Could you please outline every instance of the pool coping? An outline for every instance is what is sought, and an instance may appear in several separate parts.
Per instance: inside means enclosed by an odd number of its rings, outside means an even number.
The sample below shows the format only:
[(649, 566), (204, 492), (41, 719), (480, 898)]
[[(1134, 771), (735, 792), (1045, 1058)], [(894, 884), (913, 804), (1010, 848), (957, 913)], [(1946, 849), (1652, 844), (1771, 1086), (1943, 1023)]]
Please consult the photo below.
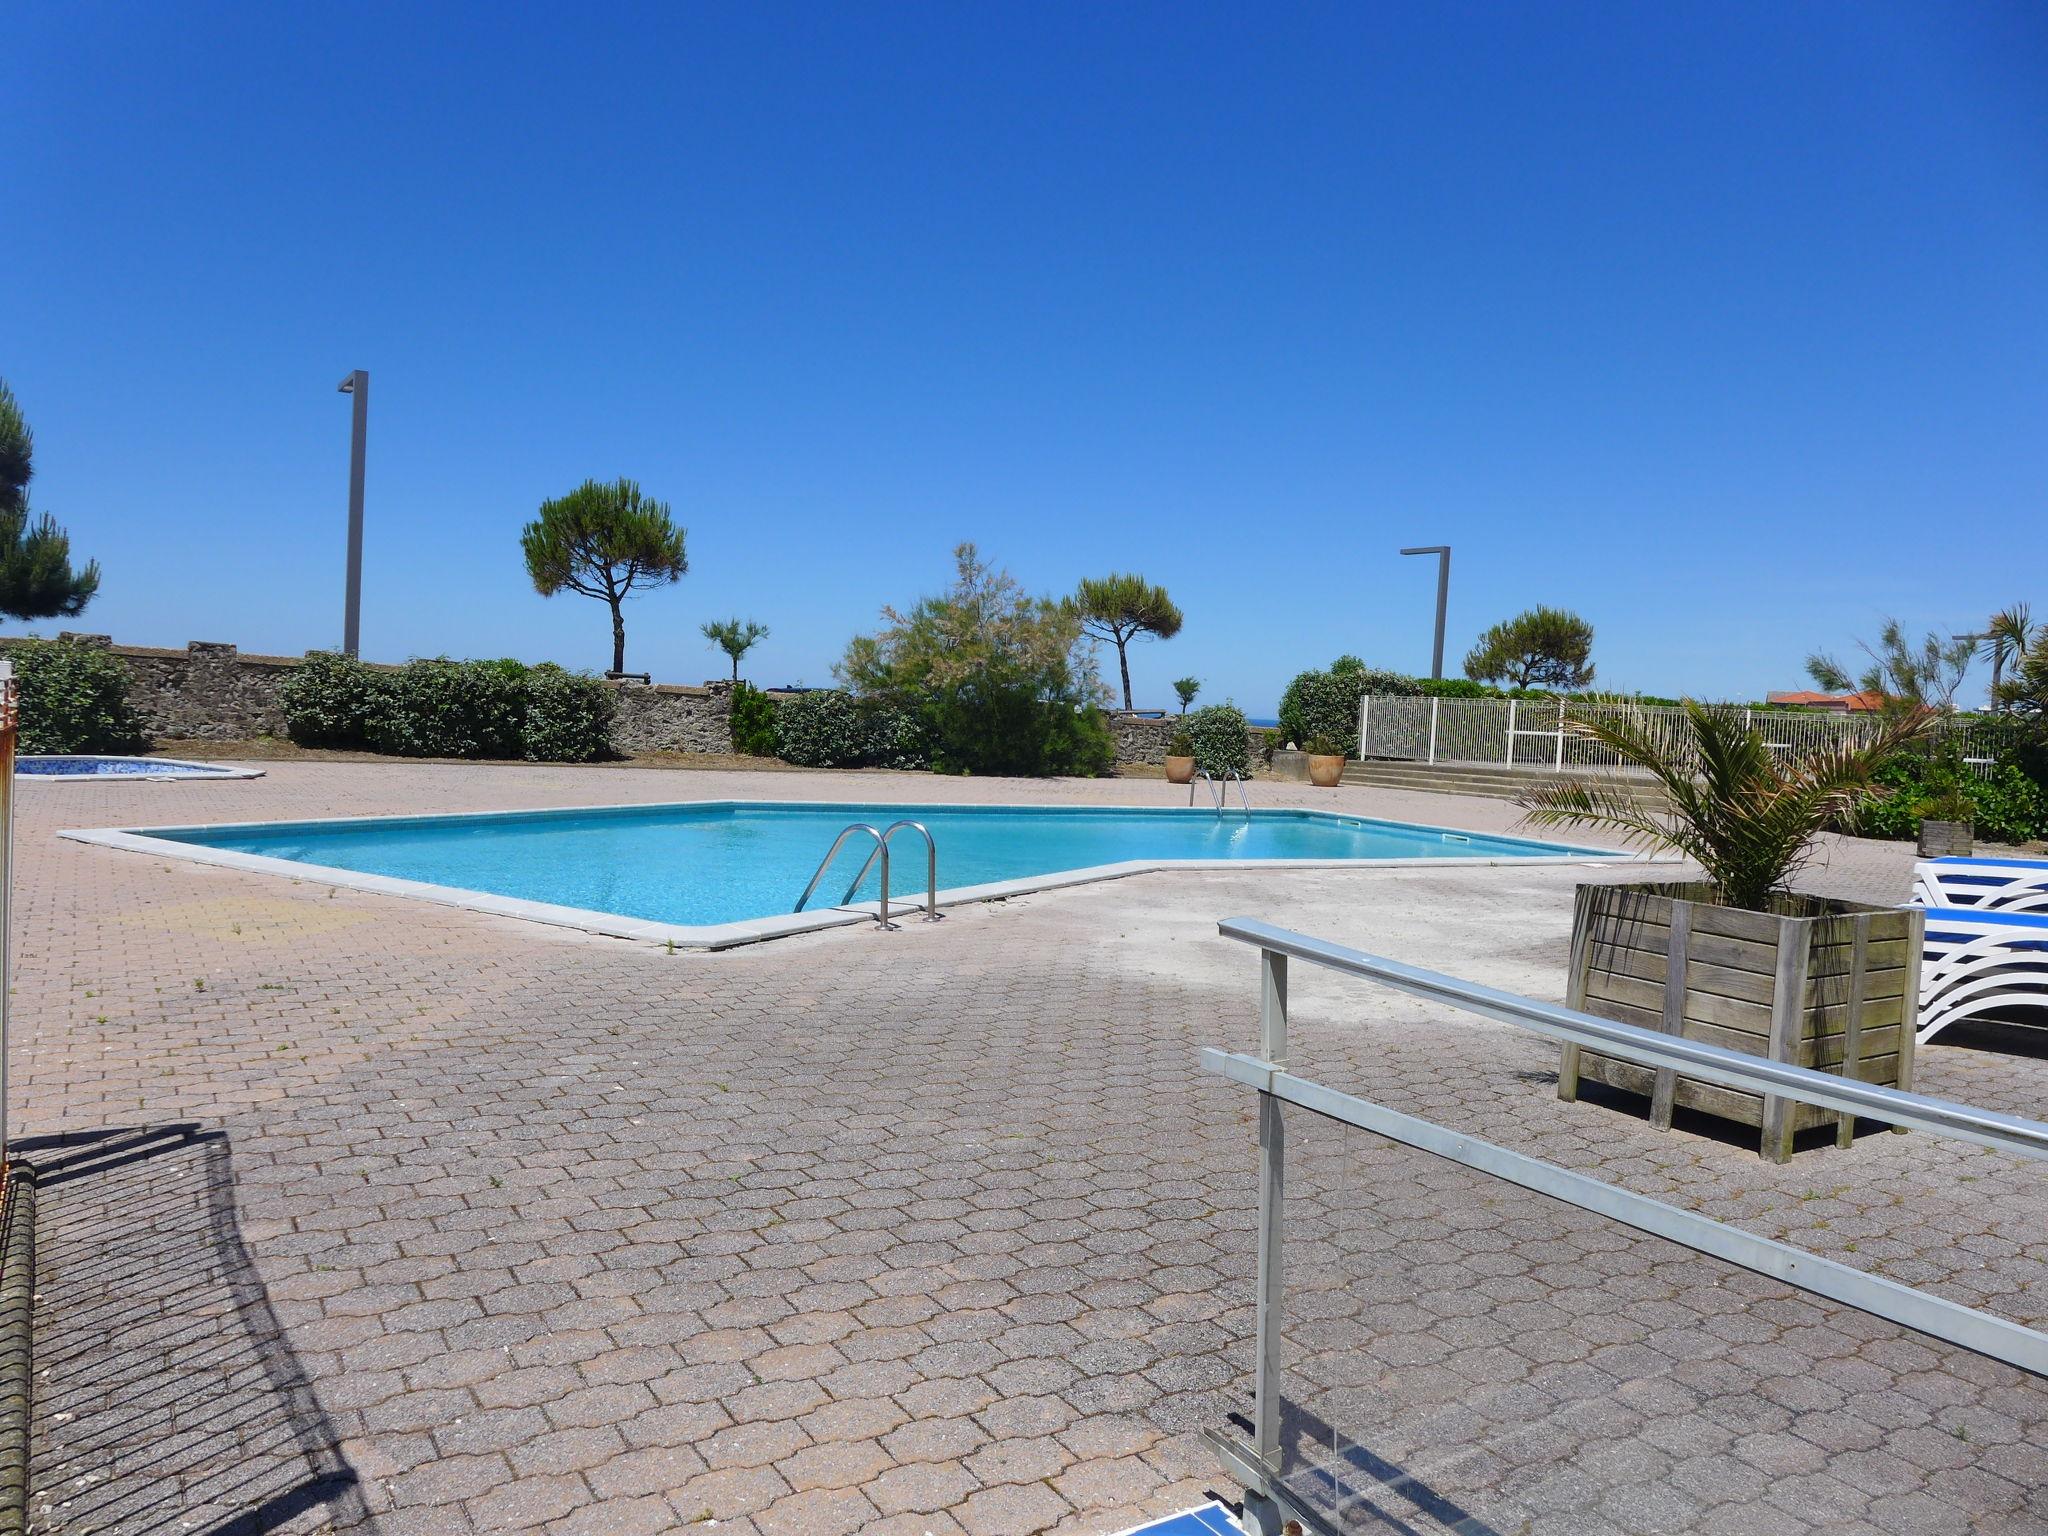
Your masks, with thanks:
[[(677, 949), (713, 951), (792, 935), (879, 921), (879, 900), (707, 925), (677, 924), (170, 840), (166, 833), (225, 833), (239, 829), (326, 825), (338, 822), (391, 824), (526, 818), (559, 814), (748, 808), (868, 811), (892, 809), (887, 804), (863, 801), (761, 801), (722, 799), (356, 817), (319, 817), (130, 828), (62, 829), (57, 836), (79, 843), (381, 895), (388, 895)], [(1355, 859), (1139, 859), (943, 889), (935, 896), (938, 907), (973, 904), (1145, 874), (1187, 871), (1537, 867), (1677, 864), (1674, 857), (1546, 844), (1562, 849), (1560, 853), (1494, 857)], [(1259, 810), (1501, 841), (1537, 842), (1496, 833), (1470, 833), (1451, 827), (1303, 807), (1275, 806)], [(942, 808), (972, 811), (1132, 811), (1212, 815), (1206, 808), (1112, 805), (966, 803)], [(923, 919), (924, 896), (904, 900), (891, 894), (890, 918)], [(903, 802), (901, 809), (930, 810), (931, 803)]]

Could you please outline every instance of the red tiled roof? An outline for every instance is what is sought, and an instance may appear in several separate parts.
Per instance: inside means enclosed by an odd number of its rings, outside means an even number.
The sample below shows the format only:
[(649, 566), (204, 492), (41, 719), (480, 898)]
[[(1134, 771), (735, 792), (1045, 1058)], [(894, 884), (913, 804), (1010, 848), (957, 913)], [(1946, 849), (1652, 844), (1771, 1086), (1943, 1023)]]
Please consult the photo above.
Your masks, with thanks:
[(1883, 708), (1887, 697), (1879, 691), (1861, 691), (1845, 694), (1835, 694), (1803, 690), (1767, 693), (1766, 700), (1768, 704), (1796, 707), (1839, 708), (1851, 712), (1873, 712)]

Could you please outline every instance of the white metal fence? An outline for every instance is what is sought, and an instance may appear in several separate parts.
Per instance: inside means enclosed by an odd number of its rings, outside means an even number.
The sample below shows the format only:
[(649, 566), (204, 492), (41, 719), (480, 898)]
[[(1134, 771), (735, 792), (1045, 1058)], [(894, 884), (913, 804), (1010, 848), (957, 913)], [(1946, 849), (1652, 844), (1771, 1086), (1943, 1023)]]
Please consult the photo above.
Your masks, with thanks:
[[(1361, 700), (1360, 738), (1362, 758), (1502, 767), (1521, 770), (1633, 772), (1608, 747), (1567, 729), (1571, 721), (1632, 716), (1675, 727), (1683, 723), (1683, 710), (1672, 706), (1641, 705), (1623, 701), (1452, 699), (1368, 695)], [(1761, 731), (1774, 750), (1791, 757), (1865, 734), (1876, 728), (1873, 716), (1745, 708), (1745, 723)], [(1965, 761), (1980, 775), (1988, 775), (1996, 760), (1999, 728), (1995, 722), (1967, 721), (1947, 728), (1963, 733)]]

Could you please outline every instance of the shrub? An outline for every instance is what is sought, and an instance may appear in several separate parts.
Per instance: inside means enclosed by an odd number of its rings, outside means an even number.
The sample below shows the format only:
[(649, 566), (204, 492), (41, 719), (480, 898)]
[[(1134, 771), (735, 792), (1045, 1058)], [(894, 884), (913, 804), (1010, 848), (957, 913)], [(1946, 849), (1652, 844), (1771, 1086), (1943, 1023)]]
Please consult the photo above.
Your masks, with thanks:
[(1194, 742), (1185, 726), (1175, 731), (1170, 738), (1165, 750), (1166, 756), (1185, 758), (1194, 757)]
[(314, 653), (295, 669), (280, 688), (290, 739), (303, 745), (362, 749), (398, 755), (579, 762), (608, 757), (615, 696), (598, 680), (548, 663), (530, 669), (515, 660), (463, 661), (416, 659), (396, 670), (373, 668), (338, 653)]
[(1115, 765), (1115, 741), (1096, 702), (1103, 694), (1079, 611), (1073, 604), (1030, 595), (1008, 574), (982, 561), (971, 543), (955, 549), (956, 577), (951, 587), (904, 612), (885, 608), (882, 632), (853, 639), (835, 673), (863, 700), (921, 724), (919, 747), (939, 771), (985, 774), (1105, 774)]
[(370, 749), (395, 755), (503, 759), (523, 757), (526, 668), (512, 661), (454, 661), (438, 658), (413, 660), (396, 673), (387, 674), (382, 705), (368, 720), (366, 736)]
[(368, 745), (369, 721), (384, 709), (386, 673), (338, 652), (313, 652), (286, 676), (279, 691), (289, 738), (300, 745), (341, 748), (363, 748)]
[[(1852, 829), (1862, 836), (1900, 840), (1916, 838), (1924, 818), (1971, 820), (1978, 838), (1992, 843), (2021, 843), (2048, 835), (2048, 794), (2014, 762), (1997, 763), (1988, 778), (1966, 775), (1952, 784), (1942, 763), (1928, 753), (1909, 753), (1894, 760), (1875, 775), (1884, 793), (1865, 797), (1857, 806)], [(1957, 788), (1968, 805), (1968, 816), (1955, 815), (1962, 807), (1939, 803)]]
[(1027, 686), (1013, 683), (989, 687), (941, 688), (927, 700), (921, 714), (930, 742), (929, 765), (938, 772), (1032, 777), (1055, 776), (1103, 777), (1113, 771), (1116, 753), (1114, 736), (1100, 707), (1034, 696)]
[(1342, 742), (1328, 736), (1316, 736), (1303, 743), (1303, 750), (1310, 755), (1321, 756), (1345, 756)]
[(1457, 699), (1479, 699), (1505, 697), (1503, 690), (1466, 678), (1416, 679), (1416, 692), (1425, 697)]
[(553, 664), (542, 664), (526, 674), (521, 756), (531, 761), (560, 762), (588, 762), (613, 756), (610, 731), (616, 707), (616, 694), (600, 680), (583, 673), (571, 672)]
[(18, 749), (25, 754), (121, 753), (137, 751), (147, 743), (138, 719), (128, 700), (129, 673), (121, 660), (103, 647), (68, 641), (24, 639), (6, 649), (19, 682), (20, 719)]
[(1339, 657), (1327, 671), (1308, 671), (1293, 678), (1281, 698), (1278, 714), (1280, 738), (1302, 744), (1315, 737), (1326, 737), (1342, 745), (1345, 756), (1357, 756), (1360, 701), (1366, 695), (1420, 696), (1424, 686), (1411, 676), (1368, 667), (1355, 656)]
[(730, 741), (735, 752), (755, 756), (774, 756), (777, 750), (777, 705), (765, 692), (741, 680), (735, 684), (731, 700), (730, 721)]
[(774, 707), (774, 754), (797, 766), (837, 768), (864, 767), (918, 768), (928, 766), (929, 756), (919, 720), (884, 703), (860, 700), (841, 690), (814, 690), (783, 701)]
[(1186, 734), (1191, 740), (1197, 771), (1219, 776), (1226, 772), (1248, 773), (1250, 748), (1246, 717), (1234, 705), (1226, 703), (1194, 710), (1184, 717)]

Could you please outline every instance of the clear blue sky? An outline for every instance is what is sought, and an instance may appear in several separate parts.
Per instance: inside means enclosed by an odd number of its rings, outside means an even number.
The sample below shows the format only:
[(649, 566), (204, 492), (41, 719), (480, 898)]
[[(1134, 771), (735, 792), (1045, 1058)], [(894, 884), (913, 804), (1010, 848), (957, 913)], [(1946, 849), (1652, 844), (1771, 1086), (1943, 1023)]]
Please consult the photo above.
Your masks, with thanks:
[(1602, 681), (1649, 691), (1744, 695), (1797, 684), (1810, 647), (1844, 649), (1892, 612), (1914, 627), (1964, 628), (2016, 598), (2048, 607), (2048, 9), (2036, 4), (1716, 4), (1238, 7), (1180, 5), (284, 6), (29, 4), (10, 10), (0, 136), (8, 225), (0, 243), (0, 365), (38, 432), (36, 498), (107, 571), (83, 626), (146, 644), (213, 638), (284, 653), (339, 641), (348, 405), (334, 385), (352, 367), (373, 374), (364, 653), (494, 655), (606, 664), (603, 605), (530, 591), (516, 535), (539, 501), (592, 476), (634, 475), (688, 526), (692, 574), (631, 612), (628, 664), (687, 681), (723, 672), (696, 626), (734, 612), (773, 626), (748, 670), (762, 682), (823, 681), (849, 634), (945, 580), (950, 546), (969, 538), (1040, 590), (1132, 567), (1168, 585), (1188, 615), (1181, 639), (1136, 653), (1140, 703), (1165, 703), (1179, 674), (1265, 714), (1292, 672), (1347, 650), (1400, 669), (1427, 668), (1433, 570), (1398, 545), (1454, 543), (1450, 670), (1481, 626), (1537, 600), (1575, 607), (1595, 623)]

